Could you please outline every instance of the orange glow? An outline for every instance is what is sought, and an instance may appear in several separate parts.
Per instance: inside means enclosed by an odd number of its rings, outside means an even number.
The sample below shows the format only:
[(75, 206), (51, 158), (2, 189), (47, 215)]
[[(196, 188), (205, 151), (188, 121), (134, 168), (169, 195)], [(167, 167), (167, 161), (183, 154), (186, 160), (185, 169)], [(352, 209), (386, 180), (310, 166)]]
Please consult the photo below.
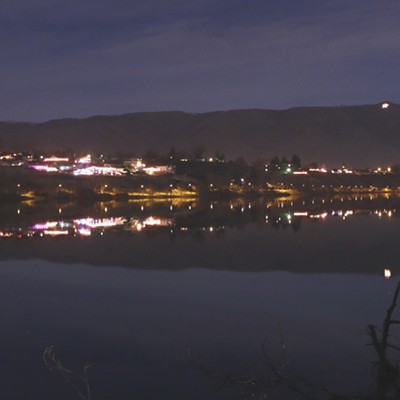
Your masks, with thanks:
[(46, 158), (45, 157), (44, 162), (67, 162), (70, 160), (67, 158), (65, 158), (53, 156), (51, 157)]
[(44, 233), (46, 235), (51, 236), (68, 235), (69, 231), (67, 230), (45, 230)]

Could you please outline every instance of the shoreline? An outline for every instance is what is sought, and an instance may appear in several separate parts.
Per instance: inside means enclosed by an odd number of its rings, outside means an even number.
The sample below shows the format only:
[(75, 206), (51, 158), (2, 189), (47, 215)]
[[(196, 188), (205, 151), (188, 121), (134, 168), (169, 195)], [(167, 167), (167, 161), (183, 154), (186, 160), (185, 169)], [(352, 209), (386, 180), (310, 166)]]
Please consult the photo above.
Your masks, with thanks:
[(274, 199), (281, 197), (327, 196), (325, 197), (352, 195), (395, 195), (400, 192), (400, 175), (363, 175), (341, 176), (330, 174), (312, 174), (301, 177), (287, 174), (269, 173), (253, 170), (253, 177), (250, 173), (242, 178), (233, 179), (229, 176), (223, 176), (216, 174), (206, 176), (202, 179), (188, 175), (172, 175), (155, 176), (133, 175), (118, 177), (99, 175), (87, 177), (80, 177), (57, 173), (42, 173), (29, 170), (0, 167), (0, 203), (9, 204), (27, 202), (72, 201), (91, 203), (110, 201), (155, 200), (183, 200), (187, 201), (218, 200), (228, 200), (237, 198), (252, 199)]

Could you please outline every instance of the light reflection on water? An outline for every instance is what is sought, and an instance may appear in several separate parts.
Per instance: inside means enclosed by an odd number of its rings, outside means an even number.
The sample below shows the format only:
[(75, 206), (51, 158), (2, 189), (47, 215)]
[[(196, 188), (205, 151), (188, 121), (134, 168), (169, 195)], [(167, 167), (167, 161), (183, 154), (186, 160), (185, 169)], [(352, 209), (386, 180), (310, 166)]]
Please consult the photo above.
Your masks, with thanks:
[[(30, 209), (19, 205), (19, 214), (0, 209), (0, 227), (3, 237), (0, 241), (0, 312), (2, 317), (0, 371), (4, 398), (71, 399), (73, 395), (67, 386), (50, 375), (42, 363), (41, 356), (46, 346), (55, 345), (57, 353), (69, 368), (78, 369), (88, 360), (94, 365), (90, 371), (93, 399), (173, 398), (178, 399), (229, 399), (239, 394), (232, 388), (216, 392), (211, 384), (220, 382), (209, 378), (195, 365), (199, 360), (220, 377), (229, 374), (256, 376), (264, 359), (262, 345), (272, 365), (280, 364), (282, 340), (285, 344), (286, 376), (301, 376), (318, 389), (323, 387), (346, 395), (371, 391), (374, 385), (370, 365), (376, 358), (365, 331), (368, 323), (380, 324), (392, 297), (397, 275), (399, 218), (397, 199), (358, 199), (285, 199), (271, 202), (240, 200), (202, 204), (169, 202), (95, 205), (89, 207), (59, 206)], [(285, 386), (279, 386), (270, 396), (277, 399), (296, 398)], [(87, 264), (104, 266), (95, 269)], [(187, 357), (188, 347), (192, 358)]]
[[(111, 201), (108, 207), (102, 203), (97, 203), (86, 211), (72, 203), (72, 212), (63, 213), (62, 208), (58, 208), (58, 215), (50, 214), (53, 219), (47, 219), (34, 207), (26, 213), (21, 213), (21, 205), (16, 206), (18, 218), (14, 218), (5, 223), (0, 221), (0, 237), (18, 239), (37, 236), (89, 236), (93, 233), (100, 231), (103, 235), (108, 229), (113, 231), (117, 228), (126, 231), (139, 232), (146, 228), (151, 229), (170, 228), (171, 234), (176, 230), (187, 231), (192, 228), (210, 231), (225, 229), (224, 223), (216, 225), (217, 220), (225, 222), (228, 228), (237, 222), (246, 224), (260, 222), (279, 228), (285, 228), (291, 225), (294, 231), (300, 230), (303, 220), (322, 221), (333, 218), (345, 220), (350, 217), (364, 215), (376, 216), (380, 218), (388, 218), (397, 217), (397, 211), (398, 201), (383, 202), (391, 198), (369, 196), (368, 200), (375, 200), (375, 204), (368, 202), (362, 197), (354, 196), (348, 198), (344, 205), (342, 198), (333, 197), (329, 198), (307, 199), (279, 198), (274, 201), (251, 200), (239, 199), (224, 202), (218, 201), (211, 201), (207, 204), (200, 204), (187, 200), (182, 202), (166, 200), (157, 202), (139, 201), (120, 204)], [(37, 222), (32, 224), (32, 218), (37, 218)]]
[(183, 269), (192, 267), (250, 271), (286, 270), (307, 272), (365, 272), (381, 274), (384, 268), (391, 267), (396, 269), (396, 237), (400, 220), (398, 212), (399, 201), (395, 198), (360, 199), (348, 198), (344, 204), (336, 198), (296, 199), (278, 199), (274, 201), (236, 199), (228, 202), (214, 201), (208, 203), (176, 202), (145, 202), (97, 204), (85, 207), (72, 204), (64, 205), (62, 213), (58, 213), (59, 205), (22, 209), (20, 214), (10, 213), (8, 209), (0, 209), (0, 259), (37, 258), (58, 262), (82, 262), (95, 265), (112, 265), (136, 268)]

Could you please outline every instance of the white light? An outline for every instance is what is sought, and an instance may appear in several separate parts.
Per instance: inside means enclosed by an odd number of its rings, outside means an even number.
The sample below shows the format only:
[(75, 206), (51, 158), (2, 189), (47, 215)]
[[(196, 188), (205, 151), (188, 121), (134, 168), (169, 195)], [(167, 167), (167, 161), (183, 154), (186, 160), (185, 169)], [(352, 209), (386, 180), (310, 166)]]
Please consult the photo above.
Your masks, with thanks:
[(389, 108), (390, 104), (389, 106), (389, 103), (385, 102), (386, 103), (382, 103), (381, 107), (382, 109), (386, 109)]
[(91, 230), (87, 228), (80, 228), (79, 230), (78, 228), (78, 233), (82, 236), (91, 236)]
[(91, 163), (91, 155), (89, 154), (85, 156), (78, 159), (77, 162), (79, 164), (87, 164)]
[(391, 277), (391, 270), (386, 268), (384, 270), (384, 275), (385, 279), (390, 279)]
[(55, 228), (57, 226), (58, 222), (56, 221), (52, 222), (40, 223), (34, 225), (32, 228), (32, 229), (37, 230), (47, 230), (51, 228)]
[(157, 219), (153, 217), (148, 217), (143, 223), (143, 225), (148, 226), (157, 226), (161, 225), (161, 219), (157, 218)]
[(105, 228), (110, 227), (112, 227), (123, 224), (125, 221), (125, 219), (121, 217), (116, 217), (118, 218), (106, 218), (100, 219), (86, 218), (78, 219), (74, 220), (74, 223), (81, 226), (85, 226), (93, 229), (101, 227)]

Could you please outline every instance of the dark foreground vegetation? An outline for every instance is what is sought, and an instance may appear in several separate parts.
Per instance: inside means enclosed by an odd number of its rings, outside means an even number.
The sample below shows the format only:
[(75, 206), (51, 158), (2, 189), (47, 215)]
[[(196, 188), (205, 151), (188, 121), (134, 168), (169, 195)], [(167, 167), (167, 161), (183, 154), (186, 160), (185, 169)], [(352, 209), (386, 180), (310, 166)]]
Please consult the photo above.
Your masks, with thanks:
[[(400, 288), (400, 283), (398, 283), (391, 303), (380, 327), (374, 324), (368, 325), (366, 332), (377, 359), (373, 364), (371, 377), (375, 384), (370, 393), (336, 393), (321, 386), (317, 383), (307, 380), (300, 376), (292, 376), (287, 371), (290, 361), (287, 357), (285, 340), (283, 332), (278, 320), (276, 322), (281, 348), (280, 361), (273, 361), (264, 342), (262, 349), (262, 354), (255, 373), (249, 375), (245, 372), (236, 374), (220, 372), (216, 370), (208, 363), (195, 356), (190, 348), (186, 349), (189, 362), (211, 380), (220, 391), (231, 389), (234, 398), (245, 399), (290, 398), (302, 400), (310, 399), (339, 400), (383, 400), (398, 399), (400, 395), (400, 374), (398, 361), (398, 353), (400, 349), (395, 343), (397, 339), (393, 330), (400, 322), (394, 315), (397, 305)], [(94, 400), (89, 375), (91, 364), (87, 361), (80, 371), (74, 371), (67, 367), (56, 353), (55, 346), (51, 345), (44, 349), (43, 356), (43, 361), (49, 372), (54, 374), (66, 384), (77, 399), (86, 400)]]

